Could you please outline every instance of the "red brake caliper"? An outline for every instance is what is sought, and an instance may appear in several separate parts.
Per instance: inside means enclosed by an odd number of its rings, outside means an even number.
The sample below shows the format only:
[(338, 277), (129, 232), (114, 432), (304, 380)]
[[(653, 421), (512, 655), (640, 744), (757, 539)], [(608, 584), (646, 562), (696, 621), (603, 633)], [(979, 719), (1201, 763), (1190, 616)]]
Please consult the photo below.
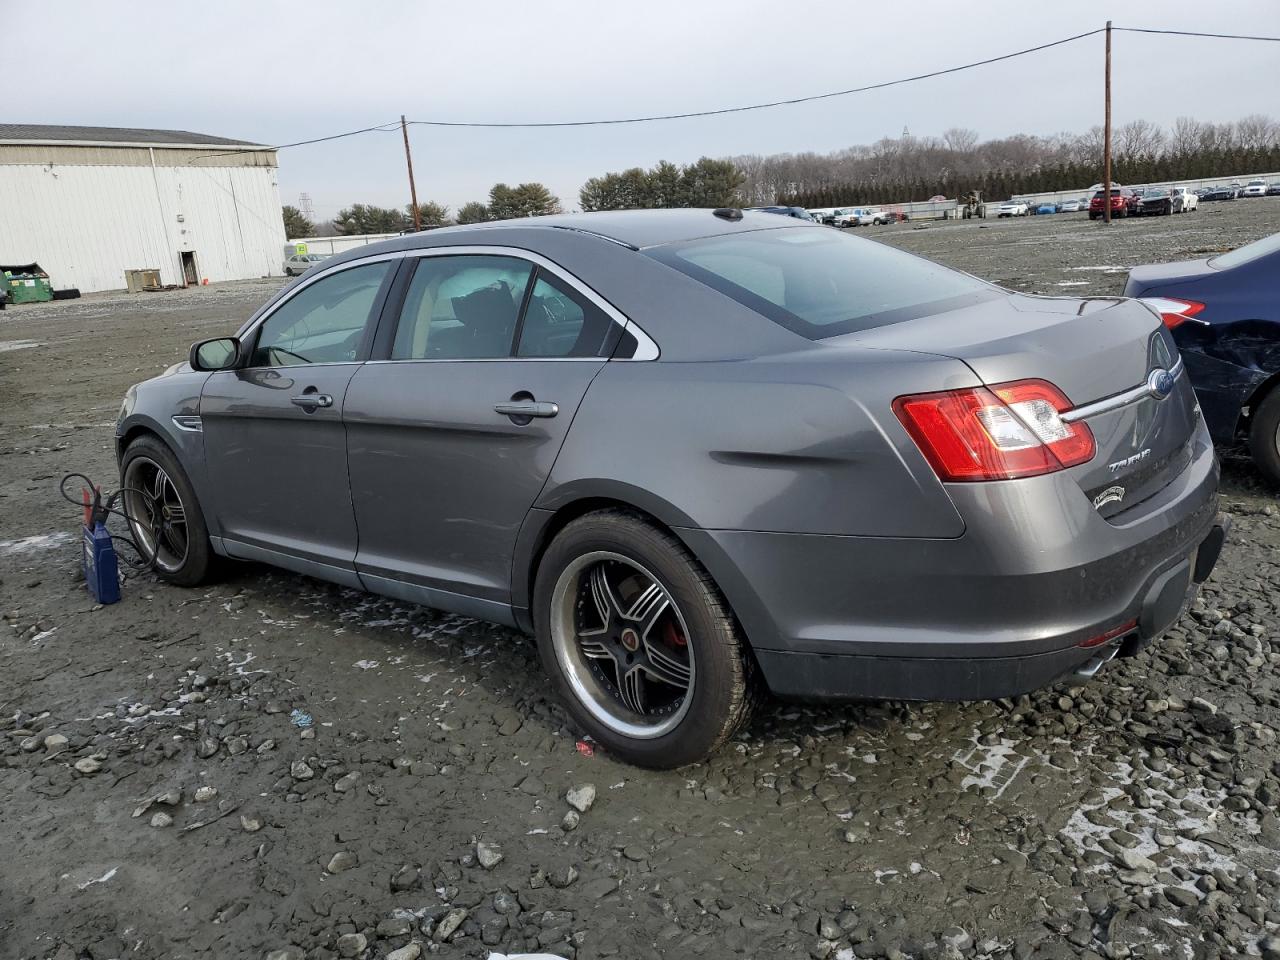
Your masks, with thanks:
[(674, 622), (668, 620), (664, 625), (664, 640), (668, 645), (679, 648), (687, 646), (687, 639), (678, 630)]

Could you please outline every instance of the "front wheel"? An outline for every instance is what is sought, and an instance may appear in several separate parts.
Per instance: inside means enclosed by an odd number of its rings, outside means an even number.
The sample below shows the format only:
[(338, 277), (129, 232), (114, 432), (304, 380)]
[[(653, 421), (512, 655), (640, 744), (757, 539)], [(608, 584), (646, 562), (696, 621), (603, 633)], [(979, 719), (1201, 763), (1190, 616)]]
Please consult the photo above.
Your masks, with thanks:
[(1255, 463), (1263, 475), (1274, 485), (1280, 486), (1280, 387), (1273, 387), (1253, 412), (1250, 430), (1250, 450)]
[(123, 506), (128, 518), (131, 536), (144, 562), (149, 563), (160, 579), (182, 586), (195, 586), (209, 579), (215, 563), (206, 525), (193, 488), (183, 468), (169, 448), (154, 436), (143, 436), (132, 442), (126, 450), (121, 463)]
[(673, 768), (703, 760), (747, 722), (756, 694), (749, 653), (735, 621), (709, 575), (676, 538), (636, 516), (618, 509), (589, 514), (568, 524), (550, 544), (539, 566), (534, 587), (534, 618), (542, 662), (575, 720), (590, 736), (625, 761), (649, 768)]

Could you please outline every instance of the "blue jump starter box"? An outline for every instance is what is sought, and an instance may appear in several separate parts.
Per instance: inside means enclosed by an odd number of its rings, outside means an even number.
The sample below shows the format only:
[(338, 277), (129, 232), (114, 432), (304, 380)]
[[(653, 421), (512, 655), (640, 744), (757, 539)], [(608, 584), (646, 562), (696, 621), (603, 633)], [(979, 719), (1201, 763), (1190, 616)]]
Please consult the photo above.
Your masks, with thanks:
[(111, 535), (104, 525), (109, 511), (102, 506), (100, 488), (95, 488), (92, 494), (87, 489), (83, 491), (84, 521), (82, 528), (82, 569), (88, 589), (100, 604), (111, 604), (120, 600), (120, 591), (117, 556)]
[(82, 527), (82, 564), (86, 585), (97, 601), (102, 604), (111, 604), (120, 600), (120, 593), (117, 556), (111, 536), (103, 524), (95, 521), (92, 526), (86, 525)]

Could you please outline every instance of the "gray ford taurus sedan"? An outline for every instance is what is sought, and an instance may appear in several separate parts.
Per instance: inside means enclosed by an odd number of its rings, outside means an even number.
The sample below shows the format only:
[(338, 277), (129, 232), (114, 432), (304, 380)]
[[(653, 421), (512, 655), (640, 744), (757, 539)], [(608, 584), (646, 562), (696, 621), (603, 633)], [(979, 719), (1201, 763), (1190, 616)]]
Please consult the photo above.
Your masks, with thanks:
[(547, 672), (583, 729), (623, 759), (661, 768), (700, 760), (740, 727), (761, 690), (798, 698), (974, 699), (1015, 695), (1139, 651), (1173, 622), (1216, 561), (1225, 532), (1216, 512), (1217, 462), (1184, 368), (1162, 320), (1139, 301), (1022, 296), (878, 243), (786, 218), (729, 209), (648, 211), (550, 217), (430, 231), (366, 247), (325, 261), (279, 292), (232, 337), (195, 344), (189, 360), (127, 392), (116, 433), (133, 532), (165, 580), (189, 586), (207, 579), (220, 557), (255, 561), (534, 632)]

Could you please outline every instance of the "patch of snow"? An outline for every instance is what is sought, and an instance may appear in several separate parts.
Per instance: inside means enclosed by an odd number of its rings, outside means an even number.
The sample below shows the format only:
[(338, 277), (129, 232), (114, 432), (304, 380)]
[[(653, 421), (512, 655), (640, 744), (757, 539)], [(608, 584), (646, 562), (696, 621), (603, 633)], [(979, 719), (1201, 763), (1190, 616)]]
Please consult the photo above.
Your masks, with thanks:
[(77, 538), (72, 534), (65, 531), (56, 531), (52, 533), (33, 536), (15, 540), (6, 540), (0, 541), (0, 556), (7, 556), (13, 554), (31, 551), (52, 549), (70, 542)]
[(113, 867), (100, 877), (88, 880), (78, 885), (78, 890), (84, 890), (93, 884), (105, 883), (112, 879), (118, 871), (119, 867)]
[(971, 739), (973, 745), (971, 749), (958, 751), (951, 759), (972, 772), (961, 781), (963, 789), (974, 787), (980, 790), (986, 788), (993, 788), (997, 791), (991, 799), (998, 799), (1030, 761), (1031, 757), (1019, 757), (1014, 750), (1014, 741), (1001, 738), (998, 744), (984, 745), (979, 743), (979, 736), (976, 730)]

